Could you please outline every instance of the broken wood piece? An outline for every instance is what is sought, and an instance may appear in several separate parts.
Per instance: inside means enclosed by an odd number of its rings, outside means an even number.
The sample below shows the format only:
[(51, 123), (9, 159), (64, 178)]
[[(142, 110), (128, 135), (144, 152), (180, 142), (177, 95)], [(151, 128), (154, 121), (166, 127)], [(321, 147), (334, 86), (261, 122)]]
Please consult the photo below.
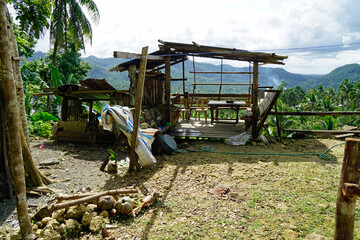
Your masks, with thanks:
[(72, 195), (60, 196), (56, 196), (55, 198), (58, 202), (66, 200), (71, 200), (78, 199), (90, 196), (94, 194), (95, 193), (85, 193), (81, 194)]
[(360, 195), (360, 186), (359, 184), (349, 183), (344, 183), (342, 187), (342, 192), (344, 196), (349, 197), (356, 197)]
[[(126, 52), (118, 51), (114, 51), (113, 55), (115, 59), (116, 58), (120, 58), (133, 59), (141, 59), (143, 56), (141, 54)], [(147, 58), (149, 60), (165, 60), (165, 57), (161, 56), (152, 55), (148, 55)]]
[(355, 135), (352, 133), (345, 133), (347, 134), (336, 135), (335, 137), (336, 139), (340, 139), (353, 136)]
[(140, 211), (143, 207), (147, 207), (153, 204), (155, 200), (159, 197), (159, 193), (153, 193), (153, 194), (148, 196), (144, 198), (142, 204), (129, 213), (129, 215), (131, 215), (136, 216)]
[(49, 209), (52, 211), (72, 206), (77, 205), (95, 200), (101, 197), (101, 196), (110, 195), (115, 195), (132, 193), (136, 193), (139, 192), (135, 189), (117, 189), (113, 190), (110, 190), (102, 192), (85, 197), (78, 199), (76, 199), (72, 201), (55, 204), (51, 205)]

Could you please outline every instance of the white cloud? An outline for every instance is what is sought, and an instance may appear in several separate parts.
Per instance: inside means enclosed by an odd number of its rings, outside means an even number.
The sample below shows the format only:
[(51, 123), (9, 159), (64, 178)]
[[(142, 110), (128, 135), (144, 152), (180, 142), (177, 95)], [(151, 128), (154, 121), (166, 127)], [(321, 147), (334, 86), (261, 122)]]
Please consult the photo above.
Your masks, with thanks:
[[(154, 51), (158, 49), (158, 38), (167, 41), (184, 42), (188, 43), (195, 41), (200, 44), (227, 47), (250, 50), (258, 50), (274, 52), (280, 55), (290, 55), (284, 68), (291, 71), (302, 73), (326, 73), (346, 63), (360, 62), (357, 54), (360, 45), (341, 47), (314, 49), (303, 49), (280, 51), (275, 49), (303, 48), (307, 47), (340, 44), (349, 44), (360, 41), (360, 21), (358, 17), (360, 6), (356, 0), (347, 0), (343, 1), (333, 0), (294, 0), (290, 1), (272, 0), (225, 0), (221, 1), (207, 0), (188, 0), (176, 1), (159, 0), (147, 1), (143, 0), (135, 1), (96, 0), (101, 15), (100, 24), (93, 26), (93, 45), (86, 44), (86, 55), (94, 55), (100, 57), (111, 57), (114, 50), (140, 52), (143, 46), (149, 46), (149, 51)], [(49, 46), (48, 37), (39, 44), (44, 52)]]

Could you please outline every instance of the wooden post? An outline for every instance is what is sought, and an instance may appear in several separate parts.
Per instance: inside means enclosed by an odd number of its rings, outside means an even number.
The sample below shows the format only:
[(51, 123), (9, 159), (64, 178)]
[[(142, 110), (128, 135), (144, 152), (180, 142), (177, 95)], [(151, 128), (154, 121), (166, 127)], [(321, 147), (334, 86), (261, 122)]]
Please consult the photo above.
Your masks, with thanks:
[(165, 66), (165, 105), (167, 106), (166, 115), (166, 122), (170, 122), (171, 116), (170, 117), (171, 111), (171, 102), (170, 98), (171, 90), (171, 71), (171, 57), (169, 56), (166, 57)]
[(258, 90), (258, 62), (254, 62), (253, 69), (253, 76), (252, 95), (252, 117), (253, 115), (252, 124), (252, 139), (257, 139), (258, 135), (257, 127), (258, 115), (258, 104), (257, 100)]
[[(139, 72), (136, 91), (135, 102), (135, 110), (133, 120), (133, 127), (134, 125), (131, 141), (131, 149), (130, 158), (129, 171), (131, 171), (135, 170), (135, 165), (138, 164), (137, 157), (135, 150), (137, 142), (138, 130), (139, 130), (140, 118), (142, 103), (144, 84), (145, 75), (147, 62), (147, 56), (148, 48), (147, 46), (142, 48), (142, 52), (141, 56)], [(137, 165), (138, 169), (140, 167)]]
[(345, 145), (344, 156), (341, 173), (337, 196), (336, 212), (335, 221), (335, 227), (334, 240), (352, 240), (354, 236), (354, 221), (356, 202), (356, 196), (353, 194), (344, 195), (349, 192), (347, 183), (359, 183), (360, 177), (360, 140), (349, 138), (345, 140)]
[(185, 95), (186, 90), (185, 87), (185, 61), (183, 61), (182, 64), (182, 68), (183, 82), (183, 94)]
[[(280, 139), (281, 135), (281, 130), (279, 120), (277, 113), (275, 116), (277, 128), (278, 136)], [(274, 106), (275, 112), (276, 114), (277, 112), (277, 106), (276, 102)]]

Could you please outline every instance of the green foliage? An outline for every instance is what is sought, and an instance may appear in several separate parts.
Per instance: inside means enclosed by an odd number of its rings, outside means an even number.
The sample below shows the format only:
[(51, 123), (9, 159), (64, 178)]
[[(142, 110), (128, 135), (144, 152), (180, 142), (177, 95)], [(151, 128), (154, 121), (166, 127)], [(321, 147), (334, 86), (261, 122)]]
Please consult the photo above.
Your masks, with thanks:
[(18, 23), (13, 23), (14, 29), (14, 33), (18, 44), (19, 54), (21, 56), (29, 57), (33, 54), (35, 45), (36, 45), (38, 39), (43, 36), (46, 30), (49, 26), (49, 22), (51, 11), (52, 1), (44, 0), (7, 0), (7, 3), (11, 4), (17, 13), (16, 19)]
[(116, 154), (110, 147), (108, 150), (110, 157), (109, 155), (109, 160), (116, 160)]
[(28, 122), (30, 134), (31, 134), (47, 138), (51, 136), (52, 124), (53, 121), (59, 121), (59, 119), (52, 115), (46, 112), (36, 112), (36, 113), (30, 116), (28, 116)]
[[(100, 15), (96, 5), (93, 0), (83, 0), (79, 1), (73, 0), (65, 0), (61, 1), (54, 1), (54, 7), (52, 13), (52, 20), (50, 26), (50, 39), (54, 44), (54, 46), (58, 45), (60, 48), (67, 49), (67, 44), (68, 39), (73, 42), (76, 50), (84, 49), (85, 44), (85, 40), (92, 40), (92, 32), (91, 25), (83, 11), (83, 8), (87, 10), (92, 20), (96, 23), (99, 21)], [(57, 50), (55, 46), (55, 54), (57, 54)]]

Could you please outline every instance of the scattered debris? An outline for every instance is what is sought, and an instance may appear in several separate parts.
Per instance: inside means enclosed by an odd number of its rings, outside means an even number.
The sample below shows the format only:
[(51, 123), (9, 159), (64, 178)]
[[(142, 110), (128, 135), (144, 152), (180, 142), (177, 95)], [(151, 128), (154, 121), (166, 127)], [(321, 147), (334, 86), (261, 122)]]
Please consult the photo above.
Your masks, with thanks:
[(153, 204), (155, 200), (159, 197), (159, 193), (153, 193), (153, 194), (148, 196), (144, 198), (142, 204), (138, 207), (134, 209), (131, 213), (128, 213), (130, 214), (128, 215), (133, 214), (133, 216), (136, 216), (140, 211), (143, 207), (148, 207)]

